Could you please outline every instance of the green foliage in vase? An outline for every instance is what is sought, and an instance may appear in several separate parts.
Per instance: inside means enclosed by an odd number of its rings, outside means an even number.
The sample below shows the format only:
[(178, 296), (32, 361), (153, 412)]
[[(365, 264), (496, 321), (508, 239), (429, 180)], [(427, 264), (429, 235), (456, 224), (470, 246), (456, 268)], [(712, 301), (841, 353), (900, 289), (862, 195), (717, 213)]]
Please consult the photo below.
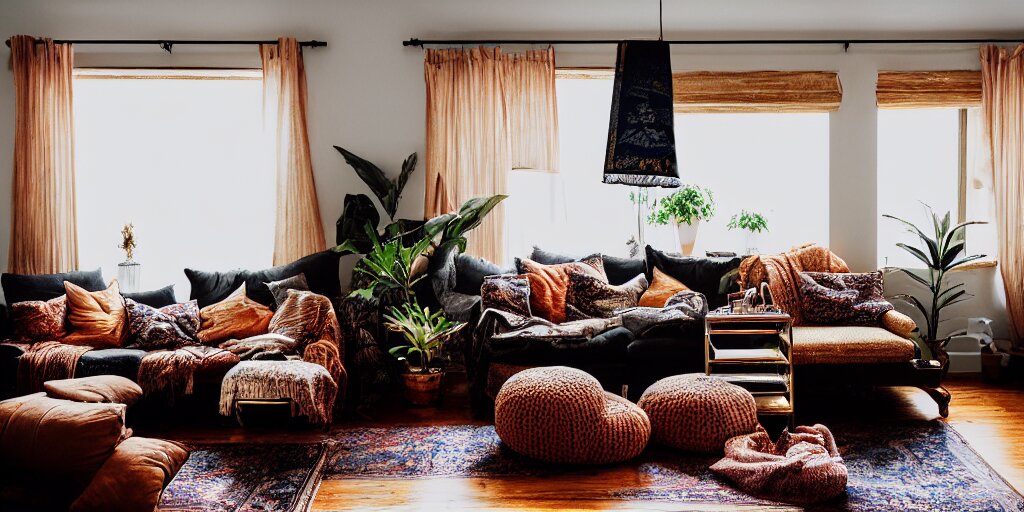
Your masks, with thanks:
[(741, 210), (740, 214), (734, 214), (730, 219), (727, 225), (728, 230), (741, 229), (754, 233), (767, 232), (768, 228), (766, 220), (760, 213)]
[(665, 225), (671, 222), (685, 223), (691, 225), (695, 222), (709, 219), (716, 214), (716, 206), (711, 190), (694, 185), (683, 185), (680, 189), (670, 195), (655, 201), (654, 208), (648, 219), (648, 223), (656, 225)]
[(387, 328), (392, 331), (401, 333), (407, 343), (390, 348), (389, 353), (401, 360), (414, 355), (418, 359), (420, 372), (427, 373), (431, 367), (434, 359), (445, 343), (454, 334), (463, 328), (466, 324), (462, 322), (454, 322), (449, 320), (439, 311), (431, 312), (429, 308), (422, 308), (415, 302), (403, 303), (401, 307), (392, 307), (389, 315), (384, 315)]

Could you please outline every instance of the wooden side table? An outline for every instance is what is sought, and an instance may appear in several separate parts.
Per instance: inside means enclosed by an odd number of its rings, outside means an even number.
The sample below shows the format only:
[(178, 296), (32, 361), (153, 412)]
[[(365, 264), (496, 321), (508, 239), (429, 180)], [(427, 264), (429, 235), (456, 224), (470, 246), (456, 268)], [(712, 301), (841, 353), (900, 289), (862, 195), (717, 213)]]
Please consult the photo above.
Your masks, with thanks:
[(740, 314), (713, 311), (705, 317), (705, 368), (707, 376), (715, 376), (747, 389), (754, 397), (759, 415), (786, 416), (792, 424), (794, 407), (792, 371), (792, 318), (786, 313), (762, 313)]

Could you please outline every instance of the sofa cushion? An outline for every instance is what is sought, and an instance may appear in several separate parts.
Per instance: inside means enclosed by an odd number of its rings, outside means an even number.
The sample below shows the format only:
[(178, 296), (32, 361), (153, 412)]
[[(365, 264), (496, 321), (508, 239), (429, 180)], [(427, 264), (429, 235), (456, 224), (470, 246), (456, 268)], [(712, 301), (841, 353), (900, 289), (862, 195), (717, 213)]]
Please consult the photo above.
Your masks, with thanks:
[(652, 280), (648, 289), (644, 292), (639, 301), (639, 305), (645, 307), (663, 308), (671, 297), (677, 293), (689, 289), (686, 285), (666, 274), (656, 267), (652, 268)]
[(119, 287), (116, 278), (105, 290), (90, 292), (70, 282), (66, 282), (69, 334), (62, 339), (63, 343), (74, 345), (91, 346), (97, 348), (112, 348), (121, 346), (126, 328), (126, 311), (123, 297), (119, 294)]
[(84, 377), (100, 375), (115, 375), (127, 378), (131, 380), (136, 380), (141, 362), (146, 353), (145, 351), (136, 349), (117, 348), (111, 349), (91, 350), (81, 355), (78, 360), (74, 375), (78, 377)]
[(46, 381), (42, 387), (50, 397), (80, 402), (95, 403), (117, 403), (130, 406), (136, 403), (143, 395), (142, 389), (133, 381), (123, 377), (114, 375), (99, 375), (95, 376)]
[(793, 360), (796, 365), (813, 364), (897, 363), (909, 361), (915, 357), (915, 345), (913, 341), (903, 338), (880, 327), (854, 326), (793, 326)]
[(454, 291), (468, 295), (480, 295), (483, 282), (486, 276), (517, 273), (512, 269), (504, 269), (495, 264), (483, 259), (461, 254), (454, 256), (455, 272), (455, 280)]
[[(635, 258), (625, 258), (606, 255), (602, 255), (604, 269), (610, 284), (621, 285), (632, 279), (638, 274), (646, 272), (646, 264), (643, 259)], [(582, 260), (579, 258), (545, 251), (535, 246), (529, 258), (541, 264), (558, 264)]]
[(131, 293), (122, 293), (122, 296), (127, 299), (131, 299), (138, 303), (147, 305), (156, 308), (160, 308), (177, 303), (173, 285), (169, 285), (156, 290)]
[(171, 480), (188, 458), (188, 452), (181, 444), (170, 441), (138, 437), (132, 437), (117, 446), (110, 458), (103, 464), (84, 491), (72, 505), (70, 510), (77, 512), (91, 511), (104, 512), (129, 512), (154, 510), (158, 504), (162, 490)]
[(228, 297), (218, 303), (205, 307), (200, 310), (201, 325), (198, 334), (200, 341), (206, 344), (214, 344), (232, 338), (241, 339), (268, 332), (268, 327), (274, 313), (267, 307), (247, 297), (246, 283), (243, 283), (237, 290)]
[(61, 340), (66, 334), (67, 303), (65, 294), (47, 301), (26, 301), (10, 304), (10, 320), (12, 324), (12, 335), (14, 340), (30, 343), (40, 341)]
[(197, 327), (200, 322), (198, 304), (193, 300), (183, 304), (174, 304), (158, 309), (127, 298), (125, 300), (128, 317), (128, 325), (125, 343), (125, 348), (139, 348), (145, 350), (167, 349), (197, 343)]
[(879, 326), (881, 316), (894, 308), (884, 297), (881, 271), (865, 273), (845, 273), (799, 272), (799, 287), (801, 315), (809, 323), (824, 325), (850, 325)]
[(106, 284), (103, 280), (101, 270), (97, 269), (93, 271), (77, 271), (64, 273), (35, 275), (4, 273), (0, 275), (0, 279), (7, 304), (13, 304), (19, 302), (37, 300), (47, 301), (65, 294), (64, 281), (70, 282), (83, 288), (87, 291), (98, 291), (106, 288)]
[(648, 279), (653, 279), (653, 268), (657, 267), (668, 275), (681, 282), (694, 291), (704, 294), (709, 304), (709, 310), (725, 305), (727, 301), (728, 290), (720, 294), (720, 289), (723, 277), (731, 271), (737, 269), (742, 261), (742, 257), (708, 258), (683, 256), (662, 252), (647, 245), (646, 250)]
[(530, 306), (533, 314), (555, 323), (563, 323), (566, 318), (566, 295), (568, 284), (568, 273), (570, 269), (577, 269), (603, 281), (607, 282), (600, 255), (596, 255), (579, 262), (573, 262), (554, 265), (543, 265), (528, 259), (517, 260), (517, 266), (525, 273), (530, 284)]
[(530, 305), (530, 287), (528, 279), (525, 275), (506, 274), (502, 275), (485, 277), (481, 290), (482, 308), (487, 309), (496, 309), (513, 313), (528, 317), (532, 316)]
[(274, 298), (266, 283), (282, 280), (288, 277), (304, 274), (311, 291), (332, 298), (340, 297), (339, 262), (340, 254), (331, 250), (327, 250), (307, 256), (288, 264), (256, 271), (242, 270), (235, 270), (224, 272), (213, 272), (190, 269), (184, 271), (192, 286), (190, 298), (197, 300), (200, 308), (222, 301), (242, 284), (246, 284), (250, 298), (267, 307), (274, 305)]
[(566, 294), (566, 317), (569, 321), (590, 318), (607, 318), (615, 315), (616, 311), (637, 306), (640, 298), (648, 284), (646, 277), (641, 273), (623, 285), (611, 285), (599, 277), (578, 269), (570, 268), (568, 274), (568, 282)]

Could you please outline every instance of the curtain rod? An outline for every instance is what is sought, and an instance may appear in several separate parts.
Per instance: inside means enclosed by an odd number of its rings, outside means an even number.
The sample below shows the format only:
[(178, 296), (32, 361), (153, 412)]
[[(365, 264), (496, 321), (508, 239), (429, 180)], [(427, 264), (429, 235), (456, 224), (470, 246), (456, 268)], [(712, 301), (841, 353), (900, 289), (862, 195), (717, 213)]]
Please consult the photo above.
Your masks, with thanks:
[[(145, 45), (154, 44), (159, 46), (170, 53), (172, 45), (244, 45), (277, 44), (278, 40), (188, 40), (166, 39), (53, 39), (56, 44), (86, 44), (109, 45)], [(324, 41), (310, 40), (298, 42), (300, 47), (327, 47), (328, 43)], [(10, 48), (10, 38), (5, 43)]]
[[(970, 44), (993, 43), (1015, 43), (1024, 42), (1024, 37), (1013, 39), (989, 38), (965, 39), (779, 39), (721, 40), (665, 40), (664, 42), (674, 45), (834, 45), (842, 45), (847, 50), (851, 44)], [(402, 42), (403, 46), (450, 45), (530, 44), (547, 45), (596, 45), (617, 44), (624, 39), (557, 39), (543, 40), (521, 39), (442, 39), (435, 40), (412, 38)]]

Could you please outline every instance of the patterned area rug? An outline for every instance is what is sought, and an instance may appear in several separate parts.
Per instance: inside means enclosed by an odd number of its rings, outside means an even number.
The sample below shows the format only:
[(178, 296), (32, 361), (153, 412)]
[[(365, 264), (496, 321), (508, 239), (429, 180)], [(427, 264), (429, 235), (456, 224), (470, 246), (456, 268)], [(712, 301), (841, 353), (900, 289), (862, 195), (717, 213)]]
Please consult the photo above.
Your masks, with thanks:
[[(937, 421), (891, 425), (837, 425), (832, 429), (850, 474), (846, 495), (812, 510), (973, 511), (1024, 511), (1024, 499), (981, 459), (951, 427)], [(369, 478), (542, 476), (583, 472), (592, 474), (599, 469), (548, 465), (515, 454), (501, 444), (492, 426), (434, 426), (430, 427), (356, 428), (336, 433), (332, 449), (324, 468), (324, 479)], [(650, 448), (639, 458), (616, 467), (635, 467), (645, 484), (639, 488), (625, 482), (622, 487), (608, 492), (611, 499), (664, 500), (692, 503), (782, 505), (744, 494), (717, 477), (707, 469), (718, 457), (693, 457)]]
[(157, 510), (164, 512), (188, 511), (193, 512), (230, 512), (243, 511), (288, 512), (306, 510), (319, 484), (322, 467), (327, 450), (324, 443), (311, 444), (233, 444), (201, 445), (194, 447), (186, 463), (164, 491)]

